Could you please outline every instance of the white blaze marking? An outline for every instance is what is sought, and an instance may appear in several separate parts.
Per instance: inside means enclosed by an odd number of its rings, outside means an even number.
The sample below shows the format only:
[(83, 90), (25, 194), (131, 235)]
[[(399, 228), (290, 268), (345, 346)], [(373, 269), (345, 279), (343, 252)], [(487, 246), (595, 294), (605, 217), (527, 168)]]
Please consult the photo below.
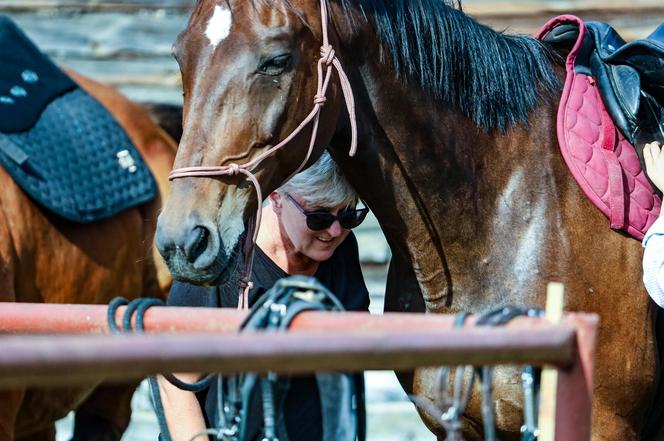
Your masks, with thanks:
[(208, 23), (205, 34), (210, 41), (211, 45), (216, 46), (229, 35), (232, 23), (232, 16), (230, 10), (217, 5), (215, 8), (214, 13)]

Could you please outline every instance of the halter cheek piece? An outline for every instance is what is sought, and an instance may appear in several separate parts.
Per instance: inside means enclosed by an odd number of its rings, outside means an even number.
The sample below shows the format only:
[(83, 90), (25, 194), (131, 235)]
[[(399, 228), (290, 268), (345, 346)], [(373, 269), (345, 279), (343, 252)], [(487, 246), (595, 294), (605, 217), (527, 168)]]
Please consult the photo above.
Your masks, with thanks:
[(256, 191), (258, 204), (254, 220), (249, 222), (244, 247), (245, 267), (239, 282), (240, 294), (238, 304), (239, 309), (248, 309), (248, 292), (252, 288), (251, 273), (253, 262), (253, 254), (261, 219), (261, 203), (263, 199), (259, 183), (253, 171), (260, 163), (280, 150), (306, 127), (309, 123), (313, 123), (312, 133), (307, 153), (301, 164), (289, 177), (286, 181), (299, 172), (307, 163), (311, 155), (316, 140), (321, 110), (327, 100), (326, 94), (332, 74), (333, 67), (337, 70), (351, 125), (352, 138), (349, 155), (354, 157), (357, 147), (357, 128), (354, 99), (350, 83), (334, 50), (329, 43), (328, 32), (328, 7), (327, 0), (320, 0), (323, 43), (320, 52), (321, 56), (317, 65), (318, 78), (317, 87), (313, 108), (309, 114), (292, 133), (278, 144), (270, 148), (245, 164), (232, 163), (224, 166), (208, 166), (186, 167), (172, 170), (168, 177), (170, 181), (187, 177), (215, 177), (245, 175), (252, 183)]

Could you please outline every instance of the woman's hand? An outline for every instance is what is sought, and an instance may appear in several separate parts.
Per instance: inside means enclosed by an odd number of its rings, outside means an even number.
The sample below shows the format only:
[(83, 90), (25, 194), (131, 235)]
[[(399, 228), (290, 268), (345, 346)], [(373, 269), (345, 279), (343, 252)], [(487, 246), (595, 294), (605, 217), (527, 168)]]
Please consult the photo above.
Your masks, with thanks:
[(656, 187), (662, 192), (664, 192), (664, 154), (658, 141), (654, 141), (645, 145), (643, 152), (647, 175)]

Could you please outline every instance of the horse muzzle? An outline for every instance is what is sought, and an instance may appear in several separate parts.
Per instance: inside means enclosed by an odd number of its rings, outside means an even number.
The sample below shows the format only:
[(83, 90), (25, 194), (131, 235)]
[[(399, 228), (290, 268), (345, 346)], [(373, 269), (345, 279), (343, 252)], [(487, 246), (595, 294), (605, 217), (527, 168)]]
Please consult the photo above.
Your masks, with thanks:
[(237, 260), (237, 252), (226, 253), (216, 226), (195, 222), (171, 223), (177, 227), (173, 228), (164, 220), (160, 217), (158, 224), (156, 236), (156, 245), (174, 278), (181, 281), (201, 285), (211, 285), (222, 283), (228, 278), (228, 266), (235, 266), (231, 260)]

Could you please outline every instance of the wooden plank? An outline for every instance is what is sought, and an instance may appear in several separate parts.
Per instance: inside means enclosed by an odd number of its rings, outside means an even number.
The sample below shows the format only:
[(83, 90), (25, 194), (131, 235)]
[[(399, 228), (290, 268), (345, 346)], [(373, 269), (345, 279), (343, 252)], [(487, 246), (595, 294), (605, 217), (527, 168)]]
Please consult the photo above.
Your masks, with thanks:
[(57, 62), (87, 76), (114, 86), (134, 100), (165, 102), (175, 104), (182, 104), (182, 95), (179, 69), (171, 54), (172, 46), (177, 34), (185, 27), (189, 12), (167, 12), (155, 10), (131, 14), (112, 12), (103, 12), (83, 14), (68, 14), (62, 11), (51, 13), (16, 13), (10, 15), (37, 45)]
[[(162, 101), (181, 105), (181, 91), (178, 66), (171, 56), (171, 47), (177, 35), (186, 25), (194, 0), (0, 0), (0, 13), (9, 14), (26, 32), (42, 50), (61, 64), (69, 66), (83, 74), (118, 87), (124, 93), (136, 100)], [(664, 0), (613, 1), (583, 0), (550, 2), (545, 0), (469, 0), (463, 2), (464, 11), (495, 29), (512, 33), (532, 34), (553, 16), (565, 13), (577, 14), (583, 18), (610, 22), (628, 40), (643, 38), (664, 20)]]
[(616, 14), (632, 14), (637, 15), (653, 10), (663, 10), (664, 6), (660, 0), (638, 0), (634, 1), (622, 0), (607, 1), (603, 0), (553, 1), (542, 0), (536, 1), (487, 1), (477, 0), (475, 1), (463, 1), (463, 10), (467, 13), (481, 17), (488, 16), (493, 17), (538, 16), (544, 14), (553, 14), (597, 12)]
[(52, 11), (54, 10), (72, 12), (92, 12), (109, 11), (129, 13), (133, 13), (145, 10), (166, 10), (185, 11), (190, 10), (195, 4), (197, 0), (114, 0), (110, 1), (80, 0), (2, 0), (0, 3), (0, 10), (17, 13), (22, 12), (31, 12), (37, 10), (42, 11)]
[[(556, 438), (556, 402), (558, 386), (558, 371), (552, 367), (545, 367), (542, 371), (541, 377), (540, 396), (540, 409), (538, 421), (539, 429), (538, 441), (571, 441)], [(546, 314), (546, 319), (552, 323), (559, 323), (562, 317), (564, 301), (564, 284), (553, 282), (548, 284), (547, 289)]]
[(186, 27), (188, 13), (162, 13), (158, 11), (147, 11), (136, 14), (127, 14), (112, 12), (73, 15), (62, 13), (48, 14), (47, 19), (41, 14), (11, 14), (10, 16), (43, 51), (59, 60), (78, 59), (107, 60), (134, 60), (142, 58), (152, 59), (164, 57), (171, 59), (172, 45), (178, 33)]
[[(524, 15), (539, 15), (546, 12), (556, 11), (570, 13), (586, 11), (610, 11), (621, 13), (620, 11), (637, 11), (655, 7), (663, 7), (660, 0), (638, 0), (634, 1), (620, 0), (587, 0), (565, 1), (531, 0), (518, 1), (464, 0), (462, 3), (464, 10), (473, 14), (498, 14), (503, 16)], [(89, 0), (4, 0), (0, 3), (0, 7), (6, 11), (21, 12), (58, 9), (62, 10), (88, 12), (110, 11), (133, 12), (140, 10), (186, 10), (192, 8), (196, 2), (195, 0), (111, 0), (105, 1)]]
[(615, 11), (602, 10), (590, 11), (547, 11), (537, 15), (526, 15), (522, 16), (517, 14), (510, 16), (487, 14), (480, 16), (475, 16), (481, 22), (499, 31), (505, 31), (511, 34), (521, 34), (532, 35), (542, 27), (547, 21), (556, 16), (568, 13), (576, 15), (585, 20), (590, 20), (606, 22), (612, 26), (628, 41), (644, 38), (656, 29), (658, 25), (664, 22), (664, 7), (641, 10), (640, 14), (630, 10), (621, 15)]

